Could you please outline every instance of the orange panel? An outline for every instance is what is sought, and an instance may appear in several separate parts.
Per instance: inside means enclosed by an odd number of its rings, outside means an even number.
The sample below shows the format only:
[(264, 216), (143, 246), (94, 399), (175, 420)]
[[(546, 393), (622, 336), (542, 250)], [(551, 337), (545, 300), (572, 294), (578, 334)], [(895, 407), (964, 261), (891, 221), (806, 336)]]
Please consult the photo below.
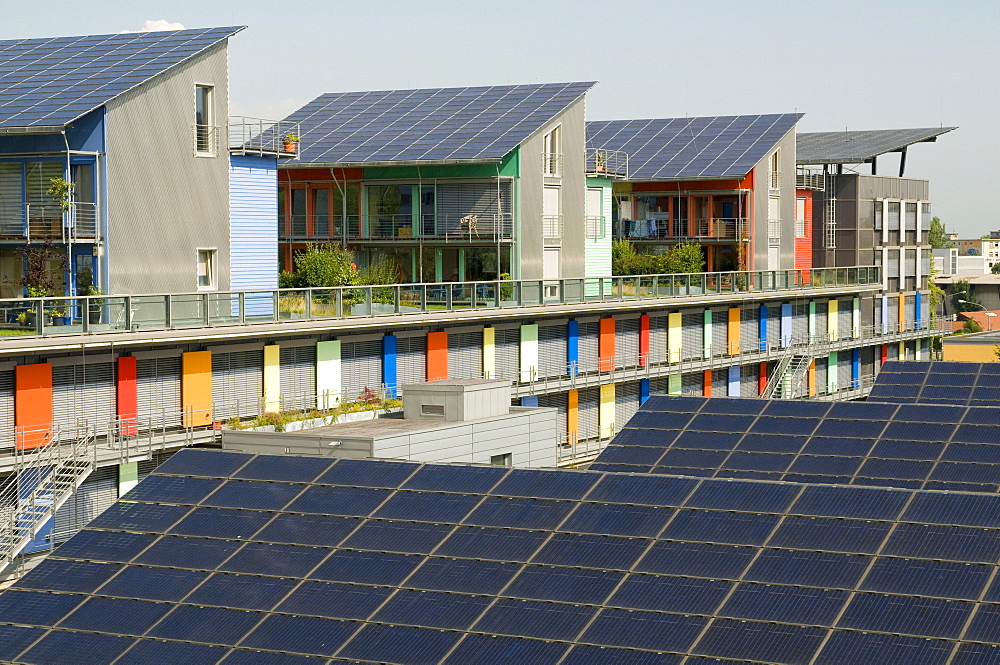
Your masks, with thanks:
[(577, 434), (578, 430), (578, 390), (574, 389), (568, 391), (567, 396), (567, 434), (569, 437), (569, 443), (575, 443), (578, 438)]
[(708, 397), (712, 397), (712, 370), (704, 370), (703, 396)]
[(182, 364), (181, 394), (183, 415), (182, 422), (185, 427), (212, 425), (212, 357), (210, 351), (182, 353)]
[(768, 381), (767, 366), (767, 362), (765, 361), (760, 363), (759, 368), (759, 394), (763, 394), (767, 386)]
[(600, 319), (599, 326), (600, 335), (599, 340), (599, 370), (602, 372), (610, 372), (615, 366), (615, 319), (611, 318)]
[(738, 355), (740, 352), (740, 308), (729, 308), (728, 313), (727, 338), (728, 344), (728, 355)]
[(15, 412), (16, 444), (18, 449), (28, 449), (40, 447), (45, 444), (51, 432), (53, 419), (52, 378), (52, 365), (48, 363), (15, 366)]
[(426, 373), (428, 381), (433, 381), (448, 379), (448, 332), (429, 332), (427, 335)]

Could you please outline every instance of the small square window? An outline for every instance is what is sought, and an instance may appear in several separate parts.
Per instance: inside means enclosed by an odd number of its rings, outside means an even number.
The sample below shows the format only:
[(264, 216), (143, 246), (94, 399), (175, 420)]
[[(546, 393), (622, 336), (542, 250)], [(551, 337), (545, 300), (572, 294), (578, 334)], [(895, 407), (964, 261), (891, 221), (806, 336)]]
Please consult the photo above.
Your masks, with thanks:
[(512, 467), (512, 453), (504, 453), (506, 454), (495, 455), (491, 456), (490, 460), (490, 464), (496, 466)]
[(213, 289), (216, 288), (216, 274), (215, 265), (216, 249), (199, 249), (197, 253), (197, 285), (199, 290)]

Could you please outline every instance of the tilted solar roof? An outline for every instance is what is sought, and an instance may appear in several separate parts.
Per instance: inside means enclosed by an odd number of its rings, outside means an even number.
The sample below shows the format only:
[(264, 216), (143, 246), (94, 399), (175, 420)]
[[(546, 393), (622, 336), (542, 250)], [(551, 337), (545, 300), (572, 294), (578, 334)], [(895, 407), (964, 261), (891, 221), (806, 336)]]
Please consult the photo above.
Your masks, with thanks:
[(927, 128), (805, 133), (797, 134), (797, 163), (805, 165), (818, 164), (854, 164), (867, 162), (881, 154), (899, 151), (915, 143), (936, 141), (936, 137), (958, 128), (956, 127)]
[(299, 163), (317, 163), (339, 165), (404, 162), (498, 162), (513, 149), (588, 91), (595, 82), (565, 83), (333, 93), (322, 95), (288, 117), (286, 121), (300, 124), (303, 141)]
[(629, 155), (629, 180), (668, 180), (742, 178), (775, 147), (779, 140), (793, 128), (803, 114), (781, 114), (587, 122), (587, 148), (622, 151)]
[(1000, 496), (891, 489), (573, 471), (262, 456), (188, 449), (179, 453), (0, 596), (0, 660), (25, 662), (140, 663), (302, 664), (336, 662), (472, 665), (481, 663), (678, 665), (686, 654), (689, 662), (804, 663), (995, 663), (1000, 656)]
[[(942, 404), (1000, 407), (1000, 363), (890, 361), (884, 364), (876, 378), (869, 397), (872, 401), (903, 403)], [(995, 421), (1000, 425), (1000, 410)]]
[(591, 465), (592, 470), (701, 476), (996, 493), (1000, 491), (1000, 409), (937, 405), (902, 405), (870, 402), (829, 402), (668, 396), (652, 396)]
[(200, 29), (0, 41), (0, 133), (16, 129), (64, 126), (106, 103), (110, 100), (240, 31), (240, 26)]

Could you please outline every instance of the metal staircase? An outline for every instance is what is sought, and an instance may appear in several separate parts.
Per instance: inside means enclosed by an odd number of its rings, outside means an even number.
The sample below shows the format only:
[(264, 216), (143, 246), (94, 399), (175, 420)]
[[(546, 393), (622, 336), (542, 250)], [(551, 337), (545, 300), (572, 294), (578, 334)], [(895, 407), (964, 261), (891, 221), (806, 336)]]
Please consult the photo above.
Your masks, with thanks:
[(812, 355), (790, 354), (781, 360), (765, 390), (764, 397), (770, 399), (789, 399), (793, 398), (805, 378), (813, 360)]
[(88, 431), (72, 444), (60, 443), (56, 432), (46, 434), (45, 438), (36, 449), (16, 451), (15, 470), (0, 487), (0, 570), (8, 566), (21, 551), (39, 532), (65, 502), (96, 467), (94, 435)]

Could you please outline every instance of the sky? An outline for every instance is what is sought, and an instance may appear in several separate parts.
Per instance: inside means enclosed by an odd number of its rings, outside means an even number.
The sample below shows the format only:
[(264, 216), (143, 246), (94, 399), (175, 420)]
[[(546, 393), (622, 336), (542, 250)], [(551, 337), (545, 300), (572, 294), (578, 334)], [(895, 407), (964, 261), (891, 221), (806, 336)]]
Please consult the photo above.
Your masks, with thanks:
[[(804, 112), (797, 131), (959, 126), (933, 143), (915, 145), (907, 155), (906, 176), (930, 179), (934, 214), (964, 238), (1000, 229), (1000, 216), (980, 206), (998, 186), (998, 166), (989, 155), (1000, 152), (1000, 3), (995, 1), (845, 0), (834, 3), (734, 0), (597, 2), (589, 0), (464, 0), (385, 1), (161, 0), (157, 2), (90, 0), (86, 3), (50, 0), (41, 11), (22, 0), (0, 0), (0, 39), (112, 33), (142, 29), (148, 20), (197, 27), (247, 25), (229, 44), (231, 114), (280, 119), (324, 92), (566, 81), (599, 81), (587, 97), (588, 120)], [(879, 173), (894, 174), (899, 161), (895, 155), (880, 158)]]

